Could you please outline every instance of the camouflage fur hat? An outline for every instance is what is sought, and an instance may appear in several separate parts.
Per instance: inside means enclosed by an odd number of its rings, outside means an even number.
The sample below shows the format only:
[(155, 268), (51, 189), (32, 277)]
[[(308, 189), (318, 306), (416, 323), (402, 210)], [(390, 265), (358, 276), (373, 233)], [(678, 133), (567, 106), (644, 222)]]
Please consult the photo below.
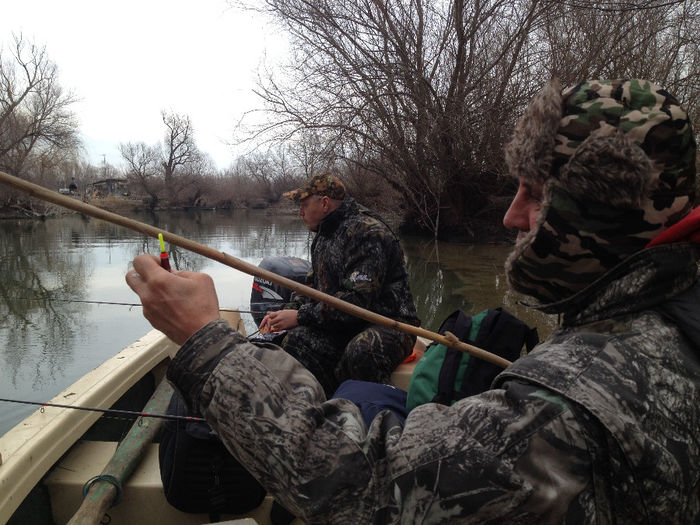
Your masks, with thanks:
[(506, 147), (506, 159), (511, 175), (543, 188), (541, 210), (533, 229), (520, 237), (506, 262), (506, 274), (512, 288), (535, 298), (543, 304), (542, 309), (551, 312), (563, 311), (555, 304), (572, 296), (629, 256), (645, 247), (652, 238), (685, 216), (694, 206), (697, 190), (695, 163), (696, 149), (693, 134), (687, 115), (673, 96), (658, 86), (643, 80), (589, 80), (563, 91), (556, 80), (549, 83), (532, 101), (515, 127), (512, 140)]
[(345, 195), (345, 188), (340, 179), (333, 175), (329, 174), (322, 174), (314, 176), (309, 179), (298, 189), (284, 193), (283, 196), (291, 199), (297, 202), (311, 195), (316, 195), (327, 196), (332, 199), (342, 200)]

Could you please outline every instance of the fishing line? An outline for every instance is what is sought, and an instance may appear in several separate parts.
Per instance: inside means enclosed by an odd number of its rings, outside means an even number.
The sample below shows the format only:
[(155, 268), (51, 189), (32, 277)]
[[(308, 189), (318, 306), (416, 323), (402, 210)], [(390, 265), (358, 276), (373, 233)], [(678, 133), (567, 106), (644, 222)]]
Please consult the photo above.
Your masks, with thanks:
[(43, 412), (43, 408), (48, 407), (62, 408), (78, 410), (98, 412), (108, 414), (127, 416), (131, 418), (145, 417), (165, 419), (176, 420), (183, 420), (189, 422), (205, 422), (204, 418), (189, 416), (181, 416), (165, 414), (157, 414), (133, 411), (113, 409), (105, 409), (52, 403), (0, 398), (0, 402), (6, 402), (41, 406)]
[[(82, 303), (102, 305), (114, 305), (134, 307), (142, 307), (142, 305), (138, 303), (128, 303), (104, 301), (85, 300), (67, 299), (50, 299), (45, 299), (45, 300), (49, 302), (55, 301), (56, 302)], [(234, 312), (250, 314), (259, 314), (263, 312), (258, 311), (246, 310), (234, 308), (220, 308), (220, 311), (227, 312)], [(36, 301), (43, 301), (44, 299), (29, 298), (16, 298), (17, 300)], [(259, 329), (245, 337), (249, 338), (259, 333)]]
[[(112, 302), (108, 301), (87, 300), (46, 298), (28, 298), (20, 297), (15, 300), (35, 301), (40, 302), (58, 302), (81, 303), (104, 305), (116, 305), (134, 307), (141, 307), (143, 306), (139, 303)], [(220, 308), (220, 311), (246, 313), (250, 314), (257, 313), (262, 313), (257, 311), (239, 309), (235, 308)]]

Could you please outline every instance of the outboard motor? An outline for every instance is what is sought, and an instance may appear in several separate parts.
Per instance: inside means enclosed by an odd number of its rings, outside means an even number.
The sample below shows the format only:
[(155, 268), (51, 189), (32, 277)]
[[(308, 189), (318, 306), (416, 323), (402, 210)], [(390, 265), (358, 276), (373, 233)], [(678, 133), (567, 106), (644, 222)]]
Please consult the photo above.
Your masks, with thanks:
[[(281, 310), (290, 299), (292, 291), (285, 287), (262, 278), (255, 276), (253, 280), (250, 302), (250, 308), (255, 324), (259, 326), (267, 311)], [(263, 258), (258, 267), (303, 284), (311, 265), (309, 261), (297, 257), (280, 256)]]

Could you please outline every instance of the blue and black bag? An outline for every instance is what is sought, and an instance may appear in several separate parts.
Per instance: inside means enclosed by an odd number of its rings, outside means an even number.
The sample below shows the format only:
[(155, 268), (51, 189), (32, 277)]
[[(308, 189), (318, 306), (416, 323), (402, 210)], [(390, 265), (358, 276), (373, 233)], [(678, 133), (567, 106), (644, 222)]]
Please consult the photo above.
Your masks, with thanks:
[[(434, 342), (428, 348), (416, 365), (410, 381), (406, 404), (408, 411), (419, 405), (430, 402), (450, 405), (461, 399), (488, 390), (493, 380), (501, 370), (497, 365), (472, 357), (465, 353)], [(524, 345), (529, 352), (539, 341), (536, 327), (532, 328), (502, 308), (487, 309), (470, 317), (459, 309), (446, 318), (439, 330), (440, 335), (450, 331), (461, 341), (471, 344), (511, 361), (516, 360), (521, 354)]]

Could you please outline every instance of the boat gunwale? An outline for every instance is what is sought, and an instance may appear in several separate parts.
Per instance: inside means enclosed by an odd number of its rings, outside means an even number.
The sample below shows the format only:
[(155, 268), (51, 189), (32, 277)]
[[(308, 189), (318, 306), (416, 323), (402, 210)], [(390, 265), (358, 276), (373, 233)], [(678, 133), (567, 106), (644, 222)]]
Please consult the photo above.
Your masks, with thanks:
[[(0, 437), (0, 523), (6, 523), (32, 489), (52, 467), (103, 414), (97, 412), (46, 406), (38, 409)], [(138, 381), (152, 370), (161, 362), (173, 356), (178, 346), (157, 330), (152, 330), (80, 378), (48, 402), (58, 404), (108, 409)]]

